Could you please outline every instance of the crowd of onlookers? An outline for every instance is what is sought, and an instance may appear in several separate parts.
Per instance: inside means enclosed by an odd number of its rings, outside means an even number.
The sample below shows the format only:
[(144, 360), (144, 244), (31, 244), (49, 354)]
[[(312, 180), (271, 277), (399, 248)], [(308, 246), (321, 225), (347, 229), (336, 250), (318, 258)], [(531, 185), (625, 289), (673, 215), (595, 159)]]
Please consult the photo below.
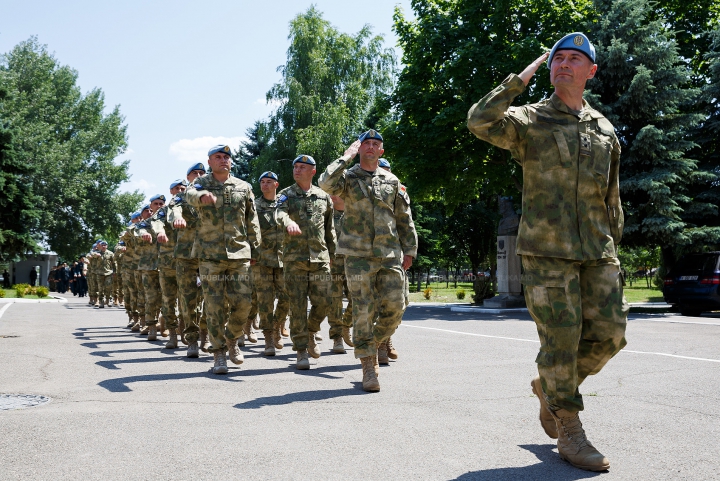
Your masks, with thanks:
[(47, 279), (50, 291), (64, 293), (70, 290), (74, 296), (85, 297), (88, 291), (87, 274), (87, 261), (85, 257), (81, 257), (70, 266), (64, 262), (51, 269)]

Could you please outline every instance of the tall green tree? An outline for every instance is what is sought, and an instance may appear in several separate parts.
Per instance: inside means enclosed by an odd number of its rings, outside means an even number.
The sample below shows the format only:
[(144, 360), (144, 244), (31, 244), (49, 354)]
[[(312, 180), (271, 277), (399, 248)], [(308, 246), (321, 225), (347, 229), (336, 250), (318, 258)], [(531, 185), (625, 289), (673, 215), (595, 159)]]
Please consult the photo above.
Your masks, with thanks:
[(33, 174), (34, 170), (31, 165), (21, 160), (14, 146), (16, 134), (9, 123), (5, 119), (5, 101), (7, 97), (7, 91), (0, 86), (0, 261), (8, 261), (20, 255), (39, 250), (37, 243), (32, 234), (40, 214), (37, 209), (39, 199), (31, 190), (32, 185), (24, 180)]
[(301, 153), (313, 156), (318, 163), (318, 171), (337, 158), (351, 141), (366, 128), (377, 126), (367, 124), (367, 120), (377, 117), (376, 97), (389, 95), (393, 86), (395, 62), (393, 50), (383, 47), (383, 37), (373, 35), (370, 26), (365, 26), (355, 35), (340, 32), (329, 23), (314, 6), (297, 16), (290, 23), (289, 46), (285, 65), (278, 68), (283, 79), (271, 88), (267, 95), (268, 102), (278, 107), (266, 122), (266, 144), (252, 164), (252, 177), (256, 178), (262, 171), (273, 170), (279, 174), (283, 186), (292, 180), (290, 161)]
[(33, 169), (33, 175), (24, 175), (23, 179), (40, 198), (38, 205), (42, 215), (34, 233), (39, 239), (62, 257), (69, 259), (78, 255), (98, 236), (115, 237), (124, 227), (123, 223), (143, 198), (140, 193), (118, 193), (119, 185), (128, 179), (128, 161), (116, 163), (115, 158), (126, 151), (127, 143), (126, 127), (118, 106), (106, 113), (103, 93), (98, 87), (83, 95), (77, 83), (77, 71), (62, 64), (34, 37), (19, 44), (0, 59), (0, 84), (11, 93), (5, 104), (5, 112), (17, 131), (16, 148), (20, 161)]
[(620, 184), (625, 216), (623, 243), (632, 246), (662, 246), (666, 256), (677, 247), (715, 243), (720, 239), (720, 229), (707, 224), (704, 220), (717, 218), (717, 206), (698, 195), (698, 186), (718, 181), (714, 173), (698, 168), (698, 162), (686, 154), (695, 146), (690, 137), (692, 130), (702, 120), (702, 116), (685, 107), (697, 101), (700, 90), (692, 86), (690, 70), (679, 54), (678, 45), (661, 20), (652, 19), (651, 4), (646, 0), (596, 0), (596, 8), (601, 16), (591, 32), (598, 54), (598, 74), (587, 84), (590, 91), (586, 97), (593, 106), (603, 112), (614, 125), (622, 148)]

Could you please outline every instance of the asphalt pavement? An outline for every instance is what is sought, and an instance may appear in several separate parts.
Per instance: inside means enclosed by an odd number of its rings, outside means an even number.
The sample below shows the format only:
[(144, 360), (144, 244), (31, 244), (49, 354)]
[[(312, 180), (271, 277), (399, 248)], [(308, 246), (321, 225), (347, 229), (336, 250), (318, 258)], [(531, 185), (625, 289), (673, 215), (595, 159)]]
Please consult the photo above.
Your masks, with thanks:
[(225, 376), (211, 375), (212, 355), (201, 353), (200, 359), (186, 359), (184, 346), (174, 351), (163, 350), (165, 338), (152, 343), (124, 328), (127, 319), (122, 309), (92, 309), (84, 300), (66, 296), (68, 302), (0, 304), (0, 394), (24, 395), (36, 401), (33, 408), (0, 410), (0, 480), (200, 480), (213, 479), (482, 480), (677, 479), (700, 480), (720, 479), (720, 317), (689, 318), (671, 314), (631, 314), (627, 334), (628, 346), (581, 387), (587, 409), (580, 415), (591, 442), (612, 461), (609, 473), (582, 472), (559, 459), (554, 442), (546, 437), (537, 419), (539, 403), (529, 390), (539, 343), (533, 322), (526, 313), (496, 314), (451, 311), (447, 306), (411, 304), (393, 340), (400, 358), (381, 368), (379, 393), (362, 392), (360, 365), (349, 348), (347, 355), (332, 354), (325, 322), (321, 359), (311, 361), (310, 371), (296, 371), (290, 342), (273, 358), (262, 357), (263, 341), (243, 349), (246, 362)]

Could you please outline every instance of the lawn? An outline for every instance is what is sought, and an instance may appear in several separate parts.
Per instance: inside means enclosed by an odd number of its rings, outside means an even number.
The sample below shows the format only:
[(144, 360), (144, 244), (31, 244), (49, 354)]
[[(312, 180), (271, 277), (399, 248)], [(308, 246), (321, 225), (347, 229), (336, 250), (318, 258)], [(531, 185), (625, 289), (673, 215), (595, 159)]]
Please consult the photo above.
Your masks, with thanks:
[[(16, 298), (17, 296), (16, 291), (13, 289), (1, 289), (3, 290), (5, 294), (4, 298)], [(30, 299), (41, 299), (36, 295), (27, 295), (23, 298)], [(50, 297), (46, 297), (46, 299), (48, 298)]]
[(624, 288), (624, 293), (628, 303), (641, 302), (664, 302), (661, 290), (654, 288), (648, 288), (642, 283), (636, 283), (636, 285), (631, 287), (626, 285)]

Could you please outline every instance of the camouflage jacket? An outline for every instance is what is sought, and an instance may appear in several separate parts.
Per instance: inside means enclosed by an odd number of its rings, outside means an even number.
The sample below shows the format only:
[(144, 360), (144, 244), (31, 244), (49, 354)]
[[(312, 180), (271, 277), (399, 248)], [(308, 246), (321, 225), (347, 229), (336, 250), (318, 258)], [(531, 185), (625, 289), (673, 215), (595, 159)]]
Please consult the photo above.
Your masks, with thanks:
[(148, 218), (137, 223), (134, 233), (135, 239), (135, 246), (138, 257), (138, 270), (145, 271), (158, 269), (158, 249), (156, 240), (154, 235), (151, 242), (144, 241), (141, 236), (145, 233), (150, 233), (150, 219)]
[(538, 103), (515, 107), (509, 107), (515, 97), (524, 91), (525, 87), (518, 75), (512, 74), (500, 85), (471, 108), (468, 114), (468, 128), (479, 138), (501, 148), (509, 150), (523, 170), (522, 214), (517, 243), (517, 254), (580, 260), (616, 257), (616, 245), (620, 242), (624, 221), (619, 194), (619, 172), (620, 146), (612, 125), (606, 118), (583, 101), (583, 109), (578, 118), (555, 93), (549, 98)]
[(259, 248), (255, 251), (257, 263), (268, 267), (282, 268), (283, 244), (285, 230), (282, 225), (278, 223), (277, 214), (277, 205), (276, 201), (269, 201), (261, 196), (255, 199), (255, 205), (258, 216), (261, 233), (261, 243)]
[[(336, 239), (334, 227), (332, 202), (329, 196), (318, 187), (312, 185), (306, 193), (296, 184), (282, 190), (278, 195), (278, 221), (284, 229), (283, 262), (298, 261), (323, 262), (329, 263), (336, 250)], [(297, 223), (302, 231), (301, 235), (293, 236), (287, 234), (286, 228), (292, 222)]]
[(114, 254), (111, 250), (107, 250), (101, 253), (101, 255), (99, 259), (98, 272), (99, 275), (112, 275), (114, 272), (115, 263)]
[(133, 232), (137, 229), (134, 224), (128, 227), (126, 231), (120, 236), (120, 240), (124, 241), (126, 250), (125, 250), (123, 258), (124, 262), (124, 267), (129, 270), (136, 270), (138, 266), (138, 257), (136, 249), (136, 239)]
[[(344, 221), (344, 211), (336, 210), (336, 208), (333, 212), (333, 219), (336, 236), (336, 239), (340, 239), (343, 221)], [(335, 257), (342, 257), (342, 254), (339, 254), (336, 249)]]
[(173, 197), (168, 204), (168, 224), (172, 226), (175, 220), (180, 218), (184, 219), (186, 223), (186, 227), (181, 229), (176, 229), (175, 258), (182, 259), (193, 259), (193, 247), (195, 243), (197, 235), (199, 223), (199, 216), (196, 209), (188, 204), (185, 200), (185, 191)]
[(338, 253), (348, 256), (386, 258), (397, 258), (401, 263), (403, 254), (416, 257), (418, 240), (410, 208), (410, 200), (405, 189), (394, 174), (381, 168), (372, 173), (362, 170), (359, 164), (349, 168), (354, 159), (343, 156), (330, 164), (319, 179), (319, 186), (328, 193), (342, 197), (345, 202), (345, 213), (338, 246)]
[(120, 248), (124, 247), (117, 243), (114, 248), (113, 251), (115, 258), (116, 273), (119, 273), (121, 269), (125, 268), (125, 252)]
[[(175, 269), (175, 259), (174, 252), (175, 252), (177, 232), (168, 225), (168, 206), (164, 206), (156, 211), (149, 220), (150, 227), (148, 231), (153, 237), (153, 241), (157, 243), (158, 253), (158, 267)], [(161, 233), (165, 234), (168, 238), (168, 242), (164, 243), (157, 242), (157, 235)]]
[[(261, 240), (260, 228), (254, 202), (254, 197), (250, 184), (233, 176), (223, 183), (218, 182), (210, 173), (196, 179), (186, 192), (186, 202), (197, 209), (200, 220), (197, 237), (193, 251), (194, 257), (205, 260), (251, 259), (254, 251), (259, 247)], [(200, 202), (200, 198), (207, 193), (213, 193), (217, 199), (214, 205), (205, 205)]]
[(92, 250), (88, 257), (88, 274), (92, 275), (96, 275), (100, 274), (101, 260), (101, 256), (100, 251)]

